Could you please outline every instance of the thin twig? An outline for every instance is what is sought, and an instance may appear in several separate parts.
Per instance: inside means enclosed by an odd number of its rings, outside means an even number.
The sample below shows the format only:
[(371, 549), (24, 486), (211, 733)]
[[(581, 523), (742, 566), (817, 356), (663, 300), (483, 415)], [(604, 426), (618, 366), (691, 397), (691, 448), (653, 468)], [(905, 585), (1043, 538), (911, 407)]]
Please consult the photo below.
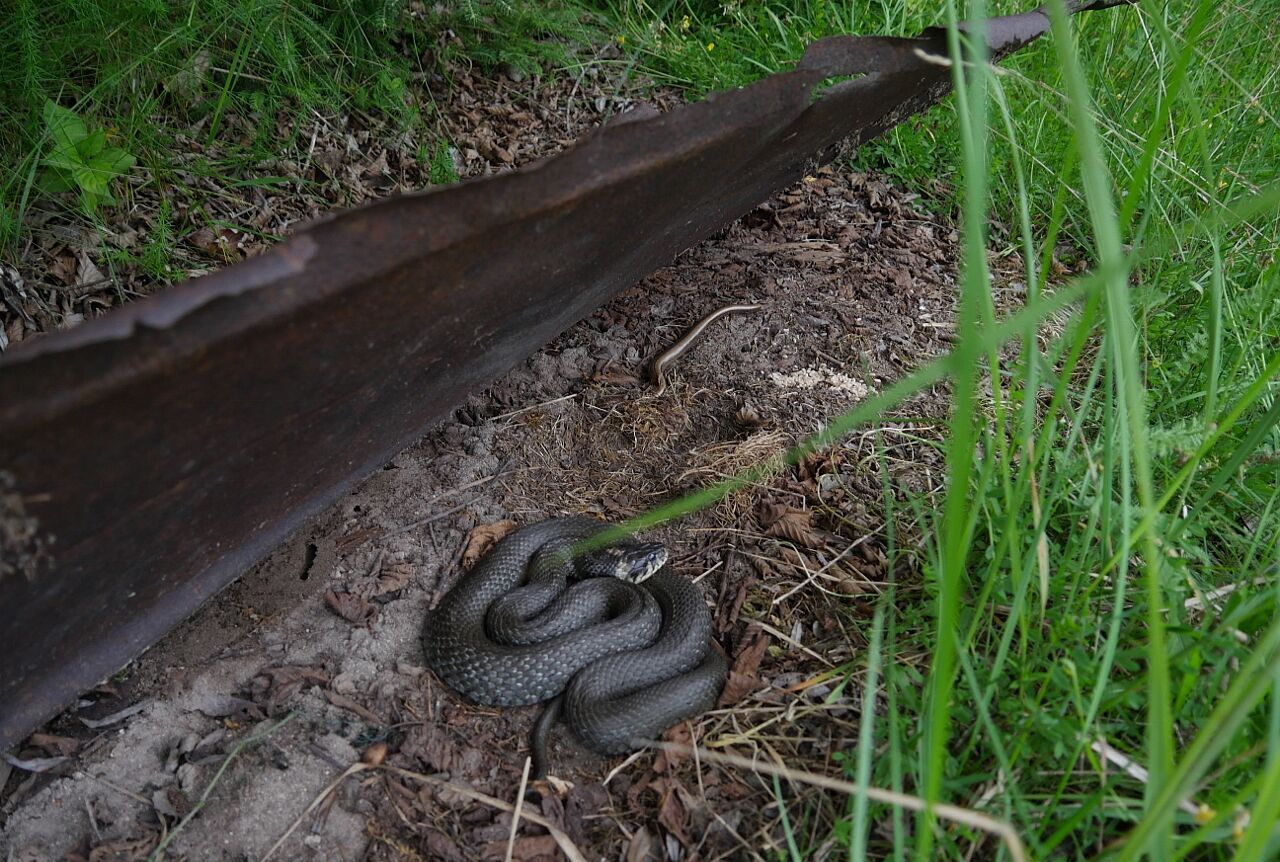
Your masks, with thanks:
[(501, 420), (510, 418), (527, 412), (559, 403), (564, 401), (573, 399), (578, 397), (577, 393), (572, 393), (557, 398), (524, 407), (492, 417), (489, 421), (494, 422)]
[(532, 758), (527, 756), (524, 763), (523, 772), (515, 803), (505, 860), (505, 862), (511, 862), (513, 855), (514, 845), (522, 811), (531, 766)]
[[(1133, 759), (1116, 748), (1104, 738), (1099, 737), (1090, 744), (1091, 749), (1109, 763), (1118, 767), (1132, 778), (1144, 785), (1148, 785), (1150, 781), (1147, 769)], [(1178, 802), (1178, 807), (1192, 817), (1199, 817), (1202, 806), (1189, 799), (1183, 799)]]
[(641, 758), (644, 754), (644, 750), (640, 750), (634, 752), (630, 755), (613, 769), (609, 773), (601, 783), (605, 787), (619, 774), (626, 768)]
[(86, 772), (83, 774), (90, 779), (140, 803), (144, 806), (148, 807), (152, 807), (152, 801), (137, 793), (120, 786), (105, 778)]
[(345, 769), (313, 799), (311, 803), (295, 819), (281, 836), (261, 858), (259, 862), (266, 862), (300, 825), (306, 817), (349, 777), (359, 772), (374, 767), (359, 761)]
[(392, 537), (434, 522), (456, 513), (478, 501), (482, 495), (477, 495), (449, 509), (419, 519), (387, 532), (383, 537)]
[(760, 620), (756, 620), (752, 622), (763, 630), (796, 648), (799, 649), (828, 667), (834, 667), (833, 663), (824, 656), (805, 646), (798, 641), (774, 627)]

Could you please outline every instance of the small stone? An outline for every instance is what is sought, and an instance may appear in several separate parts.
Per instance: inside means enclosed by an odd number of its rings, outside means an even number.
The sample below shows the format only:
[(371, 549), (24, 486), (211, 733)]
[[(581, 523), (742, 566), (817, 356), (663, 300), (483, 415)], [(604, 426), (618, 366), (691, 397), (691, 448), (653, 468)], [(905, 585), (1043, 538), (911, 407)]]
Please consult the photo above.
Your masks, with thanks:
[(402, 659), (397, 659), (395, 667), (397, 673), (413, 678), (420, 676), (425, 671), (424, 667), (415, 665)]
[(334, 692), (344, 695), (352, 695), (356, 693), (357, 688), (351, 675), (347, 673), (340, 673), (331, 680), (331, 687)]
[(199, 768), (189, 762), (178, 767), (176, 775), (180, 789), (189, 795), (193, 794), (198, 789), (199, 783)]
[(382, 764), (386, 757), (388, 752), (388, 745), (384, 742), (378, 742), (369, 746), (364, 752), (361, 757), (362, 762), (371, 766), (378, 766)]

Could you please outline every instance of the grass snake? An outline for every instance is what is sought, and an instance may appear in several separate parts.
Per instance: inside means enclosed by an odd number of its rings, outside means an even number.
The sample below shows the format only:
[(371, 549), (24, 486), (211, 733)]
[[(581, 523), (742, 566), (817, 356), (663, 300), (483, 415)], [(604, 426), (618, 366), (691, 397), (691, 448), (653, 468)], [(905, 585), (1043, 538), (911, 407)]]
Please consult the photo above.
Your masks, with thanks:
[(536, 775), (546, 771), (546, 734), (559, 717), (585, 746), (602, 754), (620, 754), (658, 738), (664, 729), (713, 707), (727, 676), (726, 661), (710, 644), (712, 618), (697, 586), (665, 565), (667, 551), (659, 544), (628, 540), (583, 553), (579, 546), (611, 527), (592, 518), (574, 516), (549, 519), (518, 529), (495, 544), (427, 616), (422, 637), (427, 663), (444, 683), (476, 704), (515, 706), (551, 701), (535, 727), (532, 745)]

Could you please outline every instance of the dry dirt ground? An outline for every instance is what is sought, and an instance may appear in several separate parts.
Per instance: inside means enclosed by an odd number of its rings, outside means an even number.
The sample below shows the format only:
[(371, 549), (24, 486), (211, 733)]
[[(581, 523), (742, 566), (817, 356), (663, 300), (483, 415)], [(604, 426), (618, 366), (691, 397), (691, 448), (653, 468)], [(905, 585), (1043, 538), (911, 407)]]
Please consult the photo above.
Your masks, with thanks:
[[(775, 197), (567, 331), (388, 464), (136, 662), (17, 749), (0, 800), (0, 856), (10, 860), (149, 858), (162, 844), (165, 859), (260, 860), (283, 837), (273, 859), (563, 859), (557, 841), (571, 842), (586, 859), (771, 859), (785, 844), (780, 797), (812, 859), (829, 855), (831, 822), (848, 812), (845, 798), (680, 756), (642, 752), (630, 758), (601, 759), (557, 736), (553, 780), (528, 784), (513, 840), (511, 806), (518, 800), (532, 710), (487, 710), (462, 703), (425, 671), (418, 639), (423, 616), (492, 534), (562, 512), (621, 519), (771, 458), (911, 368), (946, 350), (953, 330), (956, 234), (879, 178), (827, 168)], [(833, 775), (855, 742), (860, 689), (831, 668), (857, 666), (874, 600), (886, 580), (884, 494), (906, 500), (939, 484), (945, 391), (917, 395), (895, 418), (659, 531), (678, 570), (697, 581), (714, 610), (717, 639), (735, 668), (719, 709), (671, 731), (668, 738)], [(592, 86), (527, 82), (523, 89), (472, 82), (451, 108), (462, 162), (470, 173), (528, 160), (559, 147), (601, 114)], [(747, 301), (764, 308), (722, 319), (674, 366), (666, 392), (657, 396), (647, 381), (647, 362), (710, 310)], [(909, 554), (896, 573), (901, 601), (919, 600)], [(362, 758), (380, 765), (331, 782)], [(395, 169), (391, 149), (364, 156)], [(568, 104), (574, 121), (557, 131)]]

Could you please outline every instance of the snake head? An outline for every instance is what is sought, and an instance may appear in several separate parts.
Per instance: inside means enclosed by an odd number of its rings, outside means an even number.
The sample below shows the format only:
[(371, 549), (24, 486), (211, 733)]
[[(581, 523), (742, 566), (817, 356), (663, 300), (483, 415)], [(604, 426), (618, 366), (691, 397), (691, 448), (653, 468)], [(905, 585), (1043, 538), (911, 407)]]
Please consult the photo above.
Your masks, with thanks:
[(665, 546), (656, 542), (632, 542), (624, 545), (607, 547), (591, 553), (588, 567), (593, 575), (615, 577), (625, 581), (638, 584), (648, 579), (665, 565), (668, 559), (668, 552)]

